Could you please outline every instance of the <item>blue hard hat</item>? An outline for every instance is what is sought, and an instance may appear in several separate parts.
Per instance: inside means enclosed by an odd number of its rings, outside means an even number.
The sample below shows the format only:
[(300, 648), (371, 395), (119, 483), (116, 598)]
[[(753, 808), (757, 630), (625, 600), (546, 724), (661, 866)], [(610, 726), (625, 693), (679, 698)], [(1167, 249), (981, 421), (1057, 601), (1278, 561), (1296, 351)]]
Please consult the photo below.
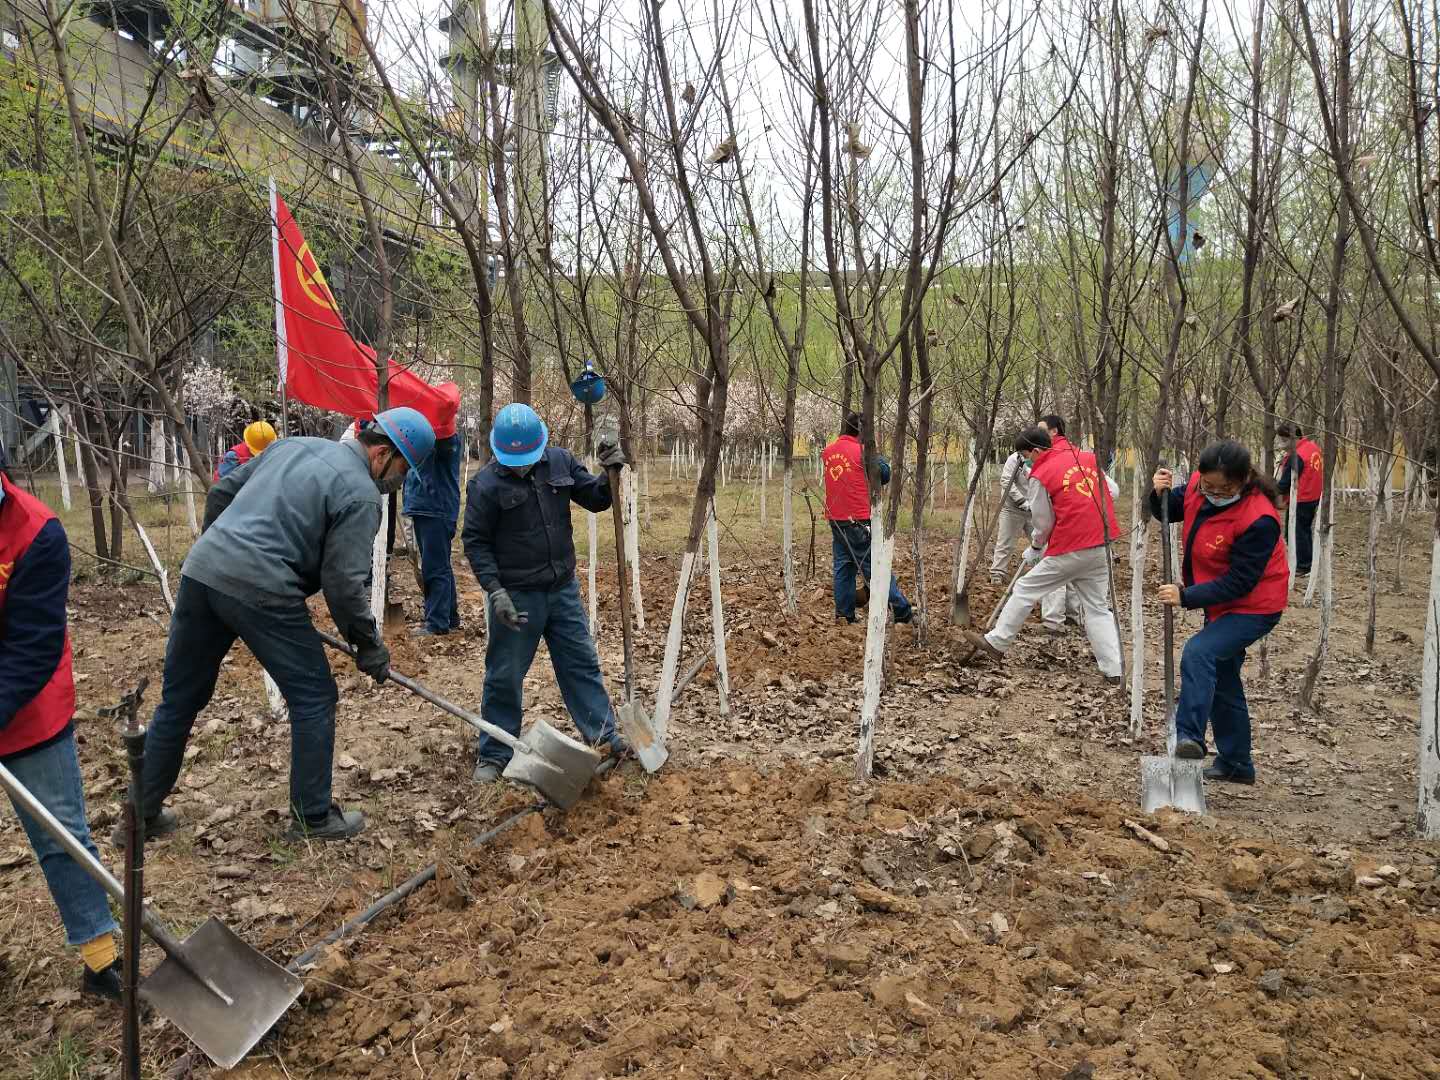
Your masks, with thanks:
[(586, 360), (584, 370), (571, 384), (572, 393), (576, 400), (582, 404), (593, 405), (597, 404), (605, 397), (606, 387), (604, 379), (594, 369), (593, 361)]
[(533, 408), (523, 403), (512, 403), (501, 409), (495, 419), (490, 436), (490, 444), (496, 458), (503, 466), (520, 468), (533, 464), (541, 458), (548, 442), (548, 429)]
[(435, 434), (430, 422), (418, 410), (408, 407), (397, 407), (375, 414), (374, 422), (396, 447), (412, 469), (417, 468), (431, 455), (435, 442)]

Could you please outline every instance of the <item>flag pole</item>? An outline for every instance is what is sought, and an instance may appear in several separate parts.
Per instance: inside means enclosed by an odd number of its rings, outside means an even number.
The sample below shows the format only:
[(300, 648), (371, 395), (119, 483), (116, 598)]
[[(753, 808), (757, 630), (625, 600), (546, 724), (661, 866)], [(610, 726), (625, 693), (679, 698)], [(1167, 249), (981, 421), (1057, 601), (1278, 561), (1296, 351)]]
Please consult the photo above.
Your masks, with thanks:
[(281, 405), (280, 422), (280, 437), (288, 437), (288, 392), (287, 385), (288, 363), (288, 342), (281, 282), (281, 268), (280, 253), (281, 243), (276, 182), (273, 176), (269, 178), (269, 200), (272, 228), (272, 259), (275, 295), (275, 316), (278, 380)]

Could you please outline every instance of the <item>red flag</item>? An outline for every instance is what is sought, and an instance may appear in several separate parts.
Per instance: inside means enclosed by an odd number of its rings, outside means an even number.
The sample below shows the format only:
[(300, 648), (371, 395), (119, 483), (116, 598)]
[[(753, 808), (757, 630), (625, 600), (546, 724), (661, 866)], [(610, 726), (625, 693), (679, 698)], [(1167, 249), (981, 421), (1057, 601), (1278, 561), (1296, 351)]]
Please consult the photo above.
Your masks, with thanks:
[[(372, 417), (377, 407), (378, 380), (374, 350), (355, 341), (346, 328), (328, 284), (289, 209), (272, 187), (272, 250), (275, 272), (277, 349), (281, 382), (291, 397), (310, 405), (363, 419)], [(438, 438), (454, 435), (461, 391), (453, 381), (432, 386), (390, 359), (388, 386), (390, 406), (413, 406), (430, 421)]]

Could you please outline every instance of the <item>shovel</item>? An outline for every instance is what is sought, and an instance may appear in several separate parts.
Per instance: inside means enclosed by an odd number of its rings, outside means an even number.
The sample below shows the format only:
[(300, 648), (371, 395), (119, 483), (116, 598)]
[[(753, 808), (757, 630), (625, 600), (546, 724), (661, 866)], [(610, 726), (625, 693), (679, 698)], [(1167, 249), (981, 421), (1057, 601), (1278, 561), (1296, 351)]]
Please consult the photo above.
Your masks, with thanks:
[[(304, 989), (302, 981), (244, 942), (213, 916), (181, 942), (176, 940), (148, 907), (141, 910), (141, 926), (167, 957), (142, 985), (140, 995), (187, 1036), (216, 1064), (227, 1069), (237, 1064), (286, 1011)], [(0, 785), (20, 809), (33, 818), (118, 904), (125, 905), (125, 891), (118, 880), (1, 764)]]
[(623, 639), (625, 703), (616, 712), (617, 726), (647, 772), (655, 774), (668, 760), (668, 750), (656, 731), (651, 718), (641, 702), (635, 699), (633, 679), (633, 642), (632, 615), (628, 600), (628, 570), (624, 548), (624, 526), (620, 495), (621, 466), (613, 466), (609, 470), (617, 554), (617, 580)]
[[(1164, 641), (1164, 694), (1167, 729), (1165, 757), (1141, 756), (1141, 809), (1148, 814), (1167, 806), (1187, 812), (1203, 814), (1206, 810), (1202, 762), (1178, 759), (1175, 755), (1177, 740), (1174, 650), (1174, 609), (1166, 604), (1163, 611)], [(1172, 567), (1169, 500), (1167, 491), (1161, 499), (1161, 528), (1162, 582), (1172, 584)]]
[[(514, 753), (502, 773), (503, 777), (532, 788), (555, 806), (566, 811), (578, 802), (601, 761), (601, 755), (594, 749), (562, 733), (543, 720), (536, 720), (519, 739), (391, 668), (386, 678), (511, 748)], [(352, 646), (322, 631), (318, 635), (326, 644), (352, 657), (356, 654)]]

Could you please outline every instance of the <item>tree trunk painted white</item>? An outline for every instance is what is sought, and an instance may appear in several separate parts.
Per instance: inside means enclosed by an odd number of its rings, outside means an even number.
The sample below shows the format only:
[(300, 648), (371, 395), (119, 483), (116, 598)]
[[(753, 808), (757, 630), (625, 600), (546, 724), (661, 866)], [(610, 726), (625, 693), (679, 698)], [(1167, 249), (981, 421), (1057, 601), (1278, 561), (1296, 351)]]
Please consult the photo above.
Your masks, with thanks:
[(954, 594), (958, 596), (964, 591), (968, 578), (968, 555), (971, 544), (974, 517), (979, 495), (977, 490), (975, 497), (968, 499), (961, 530), (960, 548), (953, 577)]
[(768, 512), (767, 501), (768, 479), (765, 468), (762, 464), (757, 470), (757, 479), (759, 486), (759, 507), (760, 525), (762, 530), (768, 527)]
[(149, 458), (147, 474), (147, 491), (152, 494), (159, 492), (165, 487), (166, 448), (167, 442), (161, 419), (150, 420), (148, 445), (149, 451)]
[(178, 435), (173, 445), (172, 482), (183, 491), (187, 520), (187, 525), (193, 539), (200, 535), (200, 525), (197, 515), (193, 489), (191, 482), (193, 475), (190, 469), (180, 466), (185, 451)]
[[(1318, 557), (1315, 561), (1325, 558), (1323, 552), (1314, 548), (1314, 539), (1320, 523), (1333, 516), (1334, 490), (1328, 498), (1322, 496), (1311, 531), (1312, 551)], [(1312, 563), (1312, 571), (1308, 580), (1303, 601), (1304, 606), (1309, 607), (1313, 605), (1319, 582), (1320, 572)], [(1322, 535), (1328, 538), (1333, 536), (1333, 527), (1323, 530)], [(1322, 544), (1322, 547), (1334, 546)]]
[(1131, 649), (1134, 660), (1131, 665), (1130, 735), (1132, 739), (1140, 738), (1143, 731), (1143, 714), (1145, 675), (1144, 650), (1145, 634), (1144, 601), (1145, 570), (1148, 552), (1149, 520), (1142, 518), (1142, 507), (1139, 483), (1132, 486), (1132, 519), (1130, 560), (1131, 576)]
[(663, 741), (667, 732), (679, 659), (686, 602), (694, 571), (694, 567), (697, 553), (688, 550), (683, 553), (667, 636), (660, 681), (658, 686), (653, 723), (657, 737)]
[(625, 500), (624, 506), (626, 559), (628, 564), (634, 629), (638, 632), (645, 629), (643, 597), (639, 559), (638, 481), (633, 469), (623, 470), (622, 483)]
[(865, 781), (871, 777), (873, 770), (875, 728), (883, 680), (885, 648), (888, 625), (888, 598), (894, 554), (894, 535), (884, 535), (884, 516), (879, 502), (872, 502), (871, 525), (872, 532), (870, 594), (867, 616), (867, 629), (863, 663), (863, 686), (856, 770), (856, 780)]
[[(71, 422), (70, 429), (77, 472), (83, 481), (85, 474), (82, 465), (82, 456), (81, 438), (79, 428), (75, 423)], [(99, 483), (98, 475), (94, 482)]]
[(1296, 493), (1292, 482), (1292, 489), (1286, 505), (1287, 562), (1289, 577), (1289, 591), (1293, 591), (1296, 584), (1298, 521)]
[(729, 716), (729, 691), (728, 668), (725, 644), (725, 634), (718, 539), (718, 524), (715, 504), (712, 499), (707, 527), (707, 540), (710, 594), (712, 613), (712, 633), (714, 644), (717, 677), (716, 682), (719, 712), (721, 716)]
[(588, 621), (592, 637), (598, 641), (599, 628), (598, 619), (597, 568), (599, 553), (598, 530), (598, 514), (587, 514), (587, 583)]
[(150, 562), (157, 575), (164, 600), (169, 610), (173, 612), (174, 608), (174, 599), (169, 586), (167, 571), (146, 531), (137, 518), (132, 513), (130, 520), (140, 539)]
[(62, 507), (69, 512), (72, 506), (68, 467), (66, 461), (62, 419), (60, 409), (52, 407), (49, 414), (48, 422), (52, 433), (61, 488)]
[(640, 472), (641, 484), (641, 503), (643, 510), (643, 523), (648, 529), (651, 521), (651, 482), (649, 457), (642, 459)]
[(798, 613), (798, 597), (795, 584), (793, 544), (794, 539), (793, 476), (793, 461), (786, 463), (783, 470), (782, 487), (782, 578), (787, 615), (794, 615)]
[(1419, 715), (1418, 762), (1419, 783), (1418, 788), (1416, 826), (1419, 835), (1426, 840), (1440, 840), (1440, 520), (1437, 520), (1432, 540), (1432, 559), (1423, 651)]
[(388, 498), (381, 497), (381, 516), (379, 526), (372, 549), (372, 590), (371, 607), (378, 634), (383, 638), (386, 591), (388, 517)]
[(274, 721), (284, 721), (288, 719), (288, 708), (284, 698), (278, 686), (268, 673), (262, 670), (264, 689), (270, 714)]

